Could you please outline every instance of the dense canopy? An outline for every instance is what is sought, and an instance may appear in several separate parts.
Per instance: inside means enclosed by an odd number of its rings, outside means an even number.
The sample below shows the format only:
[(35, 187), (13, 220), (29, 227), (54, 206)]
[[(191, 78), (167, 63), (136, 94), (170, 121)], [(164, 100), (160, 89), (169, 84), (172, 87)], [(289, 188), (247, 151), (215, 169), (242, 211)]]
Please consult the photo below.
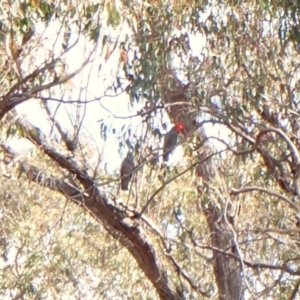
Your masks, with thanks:
[[(299, 236), (300, 232), (300, 110), (298, 106), (300, 97), (300, 48), (299, 1), (200, 1), (184, 0), (64, 1), (13, 0), (0, 2), (0, 146), (1, 162), (0, 221), (0, 299), (237, 299), (298, 299), (300, 280)], [(127, 189), (120, 190), (120, 166), (128, 152), (133, 159), (123, 174), (130, 178)], [(172, 127), (177, 124), (183, 124), (182, 132), (176, 132), (176, 141), (165, 142)], [(169, 161), (163, 159), (164, 145), (170, 153)]]

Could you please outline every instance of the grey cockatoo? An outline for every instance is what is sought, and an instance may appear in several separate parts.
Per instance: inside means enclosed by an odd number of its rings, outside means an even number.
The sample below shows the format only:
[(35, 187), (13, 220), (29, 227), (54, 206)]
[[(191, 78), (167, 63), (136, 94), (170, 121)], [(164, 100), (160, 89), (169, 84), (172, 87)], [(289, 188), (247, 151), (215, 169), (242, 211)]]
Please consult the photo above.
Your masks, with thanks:
[(182, 133), (182, 131), (184, 127), (183, 123), (177, 123), (169, 132), (165, 134), (163, 149), (163, 159), (164, 161), (168, 161), (169, 160), (169, 156), (176, 147), (178, 136), (181, 131)]
[(127, 156), (126, 157), (123, 161), (121, 165), (120, 173), (121, 179), (121, 190), (128, 190), (128, 186), (130, 181), (132, 177), (132, 173), (135, 167), (134, 165), (133, 156), (131, 152), (128, 152)]

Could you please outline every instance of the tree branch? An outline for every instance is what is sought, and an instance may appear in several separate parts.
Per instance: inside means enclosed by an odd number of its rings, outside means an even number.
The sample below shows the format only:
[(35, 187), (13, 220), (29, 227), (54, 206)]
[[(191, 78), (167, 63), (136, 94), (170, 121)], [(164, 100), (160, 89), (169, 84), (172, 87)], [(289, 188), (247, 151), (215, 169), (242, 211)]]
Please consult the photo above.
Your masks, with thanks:
[[(172, 300), (182, 299), (183, 295), (177, 290), (174, 283), (168, 278), (167, 271), (163, 265), (156, 251), (152, 246), (152, 241), (142, 227), (142, 221), (133, 220), (115, 206), (96, 188), (96, 184), (91, 177), (74, 162), (56, 151), (47, 145), (45, 137), (37, 128), (25, 121), (17, 120), (18, 125), (21, 126), (28, 139), (38, 146), (40, 149), (60, 166), (76, 176), (83, 187), (83, 192), (80, 193), (76, 190), (70, 189), (68, 185), (64, 185), (59, 181), (54, 181), (50, 179), (45, 180), (42, 175), (38, 175), (37, 170), (33, 169), (35, 176), (32, 177), (37, 183), (56, 188), (66, 196), (66, 192), (70, 193), (70, 199), (78, 204), (78, 197), (84, 197), (79, 199), (80, 203), (84, 203), (84, 208), (99, 222), (106, 228), (111, 235), (127, 248), (147, 277), (152, 283), (161, 299)], [(56, 183), (55, 187), (52, 182)]]

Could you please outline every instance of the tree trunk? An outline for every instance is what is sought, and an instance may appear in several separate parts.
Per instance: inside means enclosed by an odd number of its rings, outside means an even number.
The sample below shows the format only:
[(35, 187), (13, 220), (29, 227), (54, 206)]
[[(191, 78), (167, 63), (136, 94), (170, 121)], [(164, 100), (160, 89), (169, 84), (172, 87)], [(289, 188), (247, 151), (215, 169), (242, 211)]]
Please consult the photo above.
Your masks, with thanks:
[[(226, 255), (226, 251), (234, 251), (235, 247), (235, 244), (233, 240), (232, 230), (224, 220), (223, 213), (217, 206), (209, 205), (204, 211), (210, 231), (211, 241), (213, 247), (219, 249), (220, 251), (213, 250), (214, 264), (214, 272), (215, 278), (218, 288), (220, 300), (239, 300), (243, 299), (243, 294), (242, 271), (240, 264), (238, 261)], [(224, 254), (219, 252), (224, 250)]]
[[(214, 274), (218, 289), (220, 300), (240, 300), (244, 298), (242, 294), (243, 288), (242, 273), (240, 263), (236, 260), (226, 254), (226, 251), (230, 251), (235, 248), (235, 244), (233, 238), (232, 230), (223, 217), (224, 211), (221, 210), (215, 205), (213, 200), (211, 200), (204, 210), (207, 222), (210, 232), (212, 247), (219, 249), (221, 251), (213, 250), (214, 264)], [(196, 126), (197, 120), (185, 113), (186, 106), (181, 104), (181, 106), (176, 105), (172, 106), (173, 110), (168, 113), (171, 120), (181, 121), (184, 120), (185, 126), (185, 134), (186, 138), (198, 129), (199, 134), (198, 141), (202, 147), (199, 149), (198, 158), (201, 162), (196, 169), (196, 174), (208, 185), (211, 178), (215, 178), (217, 173), (217, 168), (209, 155), (211, 152), (209, 145), (202, 145), (202, 141), (207, 140), (203, 129)], [(172, 103), (177, 101), (179, 99), (173, 99), (174, 95), (165, 98), (165, 103)], [(181, 100), (188, 101), (183, 95), (184, 87), (182, 87), (178, 94)], [(224, 250), (224, 254), (219, 252)]]

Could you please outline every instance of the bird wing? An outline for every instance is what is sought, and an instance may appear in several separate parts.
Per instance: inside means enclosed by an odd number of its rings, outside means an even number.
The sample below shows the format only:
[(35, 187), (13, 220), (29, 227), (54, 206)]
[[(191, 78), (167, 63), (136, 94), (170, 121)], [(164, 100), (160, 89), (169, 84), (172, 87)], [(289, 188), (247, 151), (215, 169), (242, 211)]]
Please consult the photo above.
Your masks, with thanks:
[(134, 168), (134, 164), (132, 160), (127, 158), (125, 158), (122, 163), (121, 166), (121, 172), (120, 172), (122, 177), (127, 175), (128, 174), (132, 173), (132, 172)]
[(177, 142), (177, 135), (172, 129), (171, 131), (167, 133), (164, 140), (164, 144), (163, 149), (164, 147), (165, 151), (172, 151), (175, 146), (176, 146)]
[(124, 190), (128, 190), (128, 185), (132, 177), (132, 173), (134, 169), (134, 163), (132, 159), (126, 158), (122, 161), (120, 173), (121, 177), (121, 189)]

